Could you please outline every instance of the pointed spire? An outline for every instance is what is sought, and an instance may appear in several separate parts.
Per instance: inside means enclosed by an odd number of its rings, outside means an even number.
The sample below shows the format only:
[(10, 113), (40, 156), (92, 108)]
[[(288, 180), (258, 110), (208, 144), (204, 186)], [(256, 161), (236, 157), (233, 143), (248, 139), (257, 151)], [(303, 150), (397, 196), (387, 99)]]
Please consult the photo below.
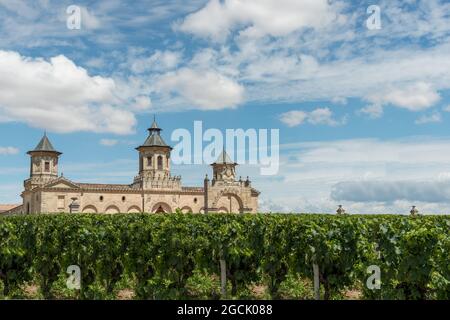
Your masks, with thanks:
[(138, 149), (141, 147), (148, 147), (152, 146), (165, 147), (172, 149), (169, 145), (167, 145), (161, 136), (159, 132), (163, 130), (157, 125), (155, 114), (154, 116), (152, 126), (147, 130), (149, 131), (149, 135), (145, 141), (144, 144), (137, 148)]
[(55, 150), (48, 137), (46, 131), (44, 131), (44, 134), (37, 146), (31, 151), (28, 152), (54, 152), (60, 154), (62, 154), (61, 153)]
[(153, 122), (151, 126), (148, 130), (152, 133), (155, 132), (159, 133), (162, 129), (160, 128), (159, 127), (156, 121), (156, 117), (154, 114), (153, 121)]
[(228, 155), (225, 150), (225, 148), (223, 148), (223, 150), (220, 154), (215, 163), (216, 164), (235, 164)]

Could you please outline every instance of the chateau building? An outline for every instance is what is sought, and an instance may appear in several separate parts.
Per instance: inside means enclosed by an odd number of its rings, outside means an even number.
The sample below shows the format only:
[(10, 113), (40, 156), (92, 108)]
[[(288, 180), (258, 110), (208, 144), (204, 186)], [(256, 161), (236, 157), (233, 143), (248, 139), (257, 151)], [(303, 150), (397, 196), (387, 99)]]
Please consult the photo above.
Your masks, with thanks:
[(161, 135), (162, 129), (153, 121), (147, 138), (143, 144), (135, 149), (138, 151), (138, 174), (131, 184), (98, 184), (74, 182), (59, 174), (58, 169), (59, 158), (62, 153), (55, 150), (45, 133), (43, 137), (34, 150), (29, 151), (30, 160), (30, 177), (24, 181), (24, 190), (21, 195), (23, 199), (23, 204), (5, 213), (54, 213), (61, 212), (104, 213), (108, 214), (121, 213), (167, 213), (174, 212), (179, 208), (182, 212), (205, 213), (211, 212), (228, 213), (256, 213), (258, 209), (258, 200), (259, 192), (253, 188), (249, 180), (236, 179), (236, 163), (223, 151), (215, 162), (211, 164), (213, 172), (211, 181), (206, 174), (202, 187), (186, 187), (182, 185), (180, 176), (172, 176), (170, 170), (170, 156), (172, 148), (165, 143)]

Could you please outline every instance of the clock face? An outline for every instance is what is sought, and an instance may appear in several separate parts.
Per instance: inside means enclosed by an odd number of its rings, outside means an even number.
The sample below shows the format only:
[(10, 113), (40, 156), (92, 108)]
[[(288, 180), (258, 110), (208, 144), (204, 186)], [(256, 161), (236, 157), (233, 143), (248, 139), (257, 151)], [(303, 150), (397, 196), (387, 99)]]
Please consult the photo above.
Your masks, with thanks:
[(226, 171), (226, 173), (225, 173), (227, 177), (231, 177), (232, 175), (232, 171), (229, 167)]

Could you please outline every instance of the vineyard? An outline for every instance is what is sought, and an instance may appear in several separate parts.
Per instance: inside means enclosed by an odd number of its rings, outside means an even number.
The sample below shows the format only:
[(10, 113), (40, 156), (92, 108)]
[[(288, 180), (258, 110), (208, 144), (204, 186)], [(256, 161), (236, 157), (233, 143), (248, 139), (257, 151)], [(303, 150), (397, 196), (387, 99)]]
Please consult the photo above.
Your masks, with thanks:
[[(238, 215), (220, 214), (199, 215), (193, 214), (121, 214), (115, 215), (59, 214), (0, 217), (0, 299), (21, 298), (66, 299), (115, 299), (127, 294), (127, 298), (148, 299), (314, 299), (314, 266), (317, 266), (321, 299), (344, 299), (349, 292), (358, 292), (358, 299), (450, 299), (450, 216), (343, 215), (281, 214)], [(66, 285), (68, 266), (77, 265), (81, 271), (81, 289), (69, 289)], [(370, 288), (365, 284), (371, 274), (367, 272), (369, 266), (379, 266), (381, 285), (378, 289)]]

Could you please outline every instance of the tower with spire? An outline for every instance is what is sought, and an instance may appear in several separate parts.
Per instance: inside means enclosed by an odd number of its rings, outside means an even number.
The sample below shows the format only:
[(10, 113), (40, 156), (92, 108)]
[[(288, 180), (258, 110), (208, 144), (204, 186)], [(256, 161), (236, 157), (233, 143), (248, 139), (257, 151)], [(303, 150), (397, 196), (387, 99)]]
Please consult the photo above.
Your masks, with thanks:
[(224, 148), (215, 162), (211, 164), (213, 171), (213, 177), (212, 181), (213, 185), (217, 182), (230, 183), (235, 181), (236, 173), (236, 169), (237, 163), (231, 160)]
[(152, 125), (148, 128), (149, 134), (143, 144), (136, 148), (139, 153), (139, 175), (134, 179), (134, 184), (144, 189), (165, 188), (175, 189), (180, 188), (180, 177), (173, 177), (170, 173), (170, 153), (173, 148), (166, 144), (161, 135), (162, 130), (158, 125), (154, 116)]
[(213, 171), (213, 177), (210, 182), (207, 175), (204, 180), (204, 201), (205, 213), (215, 212), (224, 213), (235, 212), (233, 213), (256, 212), (257, 208), (257, 199), (259, 192), (252, 188), (249, 178), (243, 181), (242, 178), (236, 179), (236, 167), (238, 164), (230, 159), (224, 148), (215, 162), (211, 164)]
[(45, 131), (43, 136), (38, 144), (34, 149), (27, 152), (28, 155), (30, 155), (30, 178), (25, 181), (25, 189), (31, 189), (37, 186), (41, 186), (57, 178), (58, 178), (58, 165), (59, 157), (62, 153), (54, 149)]

